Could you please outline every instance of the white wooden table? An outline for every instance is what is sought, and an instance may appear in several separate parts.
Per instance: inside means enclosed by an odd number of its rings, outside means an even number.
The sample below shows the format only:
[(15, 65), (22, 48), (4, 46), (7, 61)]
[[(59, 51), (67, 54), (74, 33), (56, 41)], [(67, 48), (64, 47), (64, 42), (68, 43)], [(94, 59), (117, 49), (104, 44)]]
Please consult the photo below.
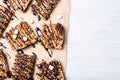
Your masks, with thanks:
[(68, 53), (67, 75), (67, 80), (120, 80), (120, 0), (71, 0), (71, 7), (70, 22), (68, 38)]

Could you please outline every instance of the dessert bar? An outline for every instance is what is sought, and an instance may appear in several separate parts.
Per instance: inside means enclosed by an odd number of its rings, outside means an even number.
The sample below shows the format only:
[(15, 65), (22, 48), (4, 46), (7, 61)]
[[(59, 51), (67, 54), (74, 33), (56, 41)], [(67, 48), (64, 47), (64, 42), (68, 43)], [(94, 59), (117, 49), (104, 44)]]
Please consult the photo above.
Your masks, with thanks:
[(36, 3), (31, 6), (32, 7), (32, 11), (34, 15), (36, 15), (40, 18), (45, 19), (43, 20), (48, 20), (49, 19), (52, 12), (56, 6), (59, 2), (61, 0), (36, 0)]
[(45, 48), (50, 49), (62, 49), (65, 36), (65, 33), (63, 25), (59, 23), (55, 24), (50, 24), (48, 25), (46, 24), (42, 26), (40, 38), (41, 38), (41, 43), (42, 41), (43, 46), (45, 46)]
[(37, 40), (37, 37), (31, 28), (28, 24), (27, 22), (21, 22), (21, 23), (16, 26), (16, 27), (11, 29), (10, 31), (6, 33), (5, 37), (10, 44), (13, 50), (19, 50), (29, 46), (30, 45), (34, 44)]
[(0, 6), (0, 37), (2, 37), (3, 33), (7, 27), (9, 23), (10, 22), (12, 17), (14, 13), (13, 12), (9, 10), (5, 7), (1, 5)]
[(44, 61), (37, 65), (37, 66), (39, 70), (37, 74), (39, 76), (38, 79), (39, 80), (65, 80), (65, 78), (63, 72), (61, 63), (59, 61), (53, 60), (55, 61), (52, 61), (48, 63)]
[(0, 49), (0, 80), (4, 80), (2, 79), (7, 78), (7, 74), (9, 70), (6, 56), (3, 51), (3, 49)]
[(27, 8), (32, 1), (33, 0), (3, 0), (4, 3), (11, 9), (16, 10), (20, 9), (22, 11), (26, 11)]
[(13, 73), (12, 78), (14, 80), (33, 80), (33, 76), (34, 70), (36, 59), (36, 55), (34, 52), (33, 55), (19, 54), (16, 55), (15, 58), (14, 68), (11, 69), (13, 69)]

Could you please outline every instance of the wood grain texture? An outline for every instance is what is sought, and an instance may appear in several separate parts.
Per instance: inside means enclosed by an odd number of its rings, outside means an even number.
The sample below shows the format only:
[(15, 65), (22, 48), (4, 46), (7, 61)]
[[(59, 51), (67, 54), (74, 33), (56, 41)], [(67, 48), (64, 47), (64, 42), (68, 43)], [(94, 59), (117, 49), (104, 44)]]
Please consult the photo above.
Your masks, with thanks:
[(119, 6), (120, 1), (118, 0), (71, 0), (71, 7), (70, 20), (70, 24), (68, 38), (68, 46), (67, 53), (68, 51), (67, 66), (67, 80), (120, 80), (120, 4)]

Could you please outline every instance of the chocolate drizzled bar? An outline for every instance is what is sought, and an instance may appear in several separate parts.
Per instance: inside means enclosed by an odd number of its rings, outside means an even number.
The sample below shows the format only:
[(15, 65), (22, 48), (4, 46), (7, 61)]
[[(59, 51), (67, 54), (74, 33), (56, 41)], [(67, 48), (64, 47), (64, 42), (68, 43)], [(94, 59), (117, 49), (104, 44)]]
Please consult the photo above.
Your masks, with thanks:
[(7, 32), (5, 37), (10, 44), (13, 50), (19, 50), (29, 46), (30, 45), (34, 44), (37, 40), (37, 37), (31, 28), (28, 24), (27, 22), (22, 22), (19, 24), (14, 28), (13, 28), (8, 32)]
[(3, 51), (3, 49), (0, 49), (0, 80), (2, 80), (7, 77), (7, 73), (9, 70), (7, 61), (6, 56)]
[(11, 9), (16, 10), (20, 9), (22, 11), (26, 11), (27, 7), (28, 7), (32, 0), (3, 0), (4, 3)]
[(31, 6), (32, 7), (32, 11), (34, 15), (36, 15), (40, 18), (41, 17), (43, 19), (48, 20), (52, 12), (60, 0), (36, 0), (36, 3)]
[(7, 27), (14, 13), (13, 12), (9, 10), (5, 7), (1, 5), (0, 6), (0, 38)]
[(39, 76), (38, 80), (65, 80), (65, 78), (63, 72), (61, 63), (57, 61), (52, 61), (48, 63), (46, 63), (45, 61), (41, 63), (37, 65), (37, 66), (39, 70), (40, 71), (36, 74)]
[(12, 80), (33, 80), (33, 76), (34, 70), (36, 59), (36, 54), (33, 53), (33, 57), (32, 55), (21, 54), (17, 54), (15, 57), (15, 59), (14, 68), (12, 68), (13, 70)]
[(51, 49), (62, 49), (65, 36), (64, 28), (63, 28), (62, 24), (58, 23), (57, 24), (53, 24), (47, 25), (46, 24), (42, 26), (41, 35), (40, 37), (41, 39), (42, 44), (46, 47), (44, 48)]

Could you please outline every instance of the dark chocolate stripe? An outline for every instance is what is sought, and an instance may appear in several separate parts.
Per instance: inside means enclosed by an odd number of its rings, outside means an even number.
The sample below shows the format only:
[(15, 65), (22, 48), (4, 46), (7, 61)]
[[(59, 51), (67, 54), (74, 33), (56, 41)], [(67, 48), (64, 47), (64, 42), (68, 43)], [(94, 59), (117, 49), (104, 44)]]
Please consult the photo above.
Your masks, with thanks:
[(0, 11), (0, 18), (6, 19), (6, 18)]
[(21, 5), (19, 0), (17, 0), (17, 1), (20, 6), (20, 8), (23, 12), (23, 8), (22, 5)]
[(31, 6), (33, 14), (34, 15), (38, 15), (38, 13), (35, 7), (35, 5), (33, 5)]
[(39, 14), (39, 10), (36, 5), (31, 6), (33, 7), (36, 12), (37, 15), (41, 15)]
[[(51, 14), (47, 12), (49, 11), (45, 11), (45, 9), (42, 9), (44, 8), (40, 6), (39, 8), (37, 5), (37, 7), (39, 10), (40, 15), (45, 19), (47, 19), (45, 20), (49, 19), (50, 15)], [(43, 13), (42, 14), (42, 12), (43, 12)]]
[(6, 17), (4, 15), (0, 14), (0, 22), (7, 23), (9, 23), (8, 19), (6, 19)]
[(19, 7), (16, 2), (17, 2), (17, 0), (13, 0), (14, 4), (16, 4), (18, 10)]
[(51, 5), (50, 1), (44, 0), (42, 1), (42, 5), (43, 3), (46, 8), (47, 9), (51, 9)]
[(41, 4), (42, 5), (44, 6), (46, 10), (52, 9), (51, 8), (51, 6), (49, 5), (50, 4), (45, 1), (42, 1)]
[(0, 9), (0, 13), (6, 17), (6, 19), (9, 19), (11, 16), (10, 12), (6, 9), (4, 12), (3, 9)]
[(0, 23), (6, 26), (8, 25), (8, 22), (4, 21), (5, 20), (0, 20)]
[(15, 4), (11, 2), (14, 0), (9, 0), (7, 1), (8, 3), (6, 4), (10, 4), (10, 8), (11, 6), (13, 10), (15, 10), (14, 5), (12, 4)]
[(6, 28), (4, 24), (0, 23), (0, 29), (4, 30), (1, 32), (4, 32), (5, 28)]
[(45, 8), (44, 4), (40, 3), (42, 4), (38, 7), (41, 7), (45, 14), (47, 12), (48, 14), (48, 11), (46, 7)]

